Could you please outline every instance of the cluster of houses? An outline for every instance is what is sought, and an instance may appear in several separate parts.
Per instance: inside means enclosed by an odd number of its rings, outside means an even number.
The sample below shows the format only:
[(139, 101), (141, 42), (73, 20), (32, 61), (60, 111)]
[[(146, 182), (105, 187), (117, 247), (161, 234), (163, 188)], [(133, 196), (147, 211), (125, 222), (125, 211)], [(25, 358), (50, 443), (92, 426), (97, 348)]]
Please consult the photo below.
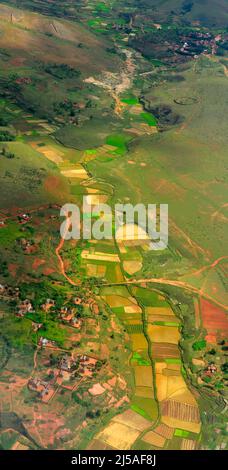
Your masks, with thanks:
[(194, 31), (189, 33), (188, 37), (186, 37), (182, 46), (177, 48), (177, 52), (178, 52), (184, 55), (191, 56), (197, 58), (200, 54), (204, 53), (208, 53), (208, 52), (213, 50), (214, 45), (215, 41), (211, 34), (208, 32), (209, 33), (204, 33), (196, 31)]
[[(63, 306), (60, 311), (59, 318), (61, 318), (63, 321), (68, 323), (73, 327), (77, 329), (81, 329), (82, 323), (82, 319), (78, 316), (77, 315), (77, 308), (69, 306)], [(89, 308), (93, 314), (98, 315), (99, 313), (99, 307), (97, 303), (93, 298), (89, 298), (84, 301), (79, 297), (75, 297), (73, 300), (73, 304), (76, 306), (81, 306)]]
[(41, 308), (44, 312), (48, 313), (50, 309), (55, 307), (55, 301), (52, 299), (48, 299), (50, 298), (46, 299), (45, 303), (43, 304), (42, 304)]
[[(84, 299), (80, 297), (75, 297), (71, 300), (70, 305), (63, 305), (57, 313), (58, 317), (61, 321), (78, 330), (81, 330), (83, 324), (83, 320), (80, 315), (80, 307), (85, 307), (90, 308), (91, 312), (96, 315), (99, 314), (99, 307), (96, 301), (91, 297)], [(0, 284), (0, 297), (4, 300), (16, 300), (17, 305), (16, 310), (16, 317), (22, 318), (27, 314), (34, 314), (35, 310), (31, 300), (29, 299), (21, 300), (19, 297), (20, 292), (19, 288), (14, 288)], [(80, 374), (90, 376), (96, 364), (96, 360), (84, 356), (79, 360)], [(52, 309), (56, 311), (57, 308), (55, 300), (47, 298), (41, 306), (42, 310), (47, 313)], [(55, 348), (57, 343), (42, 336), (39, 339), (38, 346), (44, 348)], [(32, 320), (32, 330), (36, 333), (42, 328), (43, 324)]]
[(204, 376), (209, 377), (211, 378), (217, 371), (217, 367), (216, 365), (212, 363), (213, 364), (209, 364), (207, 368), (204, 372)]
[(59, 367), (60, 371), (71, 372), (77, 369), (78, 367), (78, 363), (70, 356), (66, 354), (60, 359), (59, 363)]
[(81, 377), (92, 377), (96, 369), (96, 364), (97, 366), (98, 361), (96, 358), (89, 356), (85, 355), (81, 355), (79, 358), (79, 367), (78, 372)]
[(7, 285), (0, 284), (0, 297), (4, 300), (17, 300), (19, 296), (20, 290), (19, 292), (19, 288), (14, 288)]
[(79, 297), (75, 297), (73, 300), (73, 303), (76, 305), (82, 305), (85, 307), (90, 308), (91, 312), (95, 314), (95, 315), (99, 314), (99, 307), (96, 301), (93, 297), (89, 297), (84, 300), (81, 300), (83, 299)]
[[(17, 306), (17, 310), (16, 315), (18, 318), (22, 318), (28, 313), (35, 313), (34, 307), (33, 306), (31, 300), (27, 299), (20, 301)], [(32, 322), (32, 329), (35, 333), (36, 332), (44, 325), (42, 323)], [(40, 338), (40, 342), (39, 345), (41, 346), (45, 346), (50, 342), (47, 340), (45, 340), (45, 338)]]
[(25, 299), (25, 300), (19, 302), (18, 306), (18, 310), (17, 311), (16, 316), (20, 318), (21, 317), (25, 317), (23, 316), (27, 313), (33, 313), (35, 312), (32, 304), (30, 300), (29, 299)]
[(58, 386), (61, 386), (68, 389), (72, 390), (79, 384), (82, 379), (91, 378), (96, 370), (98, 359), (85, 355), (78, 355), (76, 359), (69, 355), (66, 354), (60, 358), (57, 368), (49, 371), (49, 379), (46, 378), (45, 380), (39, 377), (34, 377), (30, 378), (27, 385), (29, 390), (36, 392), (39, 399), (45, 403), (49, 402), (49, 400), (53, 397)]
[(44, 324), (40, 323), (32, 322), (32, 330), (35, 332), (39, 331), (39, 329), (41, 329), (43, 325)]
[(26, 84), (27, 85), (32, 83), (32, 82), (31, 78), (27, 77), (20, 77), (16, 79), (16, 83), (20, 85)]
[(97, 303), (94, 299), (94, 298), (91, 297), (91, 298), (86, 299), (85, 304), (84, 302), (84, 306), (90, 308), (91, 312), (96, 315), (98, 315), (100, 310), (99, 311), (99, 307)]
[(24, 224), (30, 221), (31, 220), (31, 216), (29, 214), (25, 213), (18, 215), (18, 220), (19, 224)]
[(46, 338), (41, 336), (39, 339), (38, 344), (38, 346), (43, 347), (52, 347), (52, 348), (56, 346), (56, 345), (55, 341), (52, 341)]
[[(60, 309), (59, 318), (65, 322), (68, 322), (71, 326), (75, 328), (80, 329), (82, 325), (82, 319), (77, 316), (77, 309), (73, 307), (64, 306)], [(18, 317), (22, 317), (27, 313), (34, 313), (35, 311), (31, 302), (28, 298), (24, 300), (19, 302), (18, 306), (17, 315)], [(48, 298), (41, 306), (42, 310), (47, 313), (56, 306), (54, 300)], [(80, 305), (83, 301), (79, 298), (75, 298), (74, 301), (75, 305)], [(6, 288), (0, 284), (0, 295), (5, 293)], [(9, 290), (7, 290), (7, 294), (9, 295)], [(19, 296), (19, 288), (17, 291)]]
[(71, 307), (63, 306), (60, 311), (60, 313), (59, 318), (65, 322), (69, 323), (71, 326), (77, 329), (80, 329), (82, 325), (82, 319), (77, 317), (76, 314), (77, 313), (76, 309)]
[(30, 378), (28, 382), (28, 386), (29, 390), (36, 392), (41, 400), (46, 403), (52, 398), (55, 392), (55, 389), (53, 381), (48, 382), (37, 377), (33, 378)]
[[(60, 310), (59, 317), (65, 322), (67, 322), (78, 329), (82, 326), (82, 321), (79, 317), (77, 307), (85, 307), (90, 309), (93, 314), (98, 315), (100, 310), (98, 305), (95, 299), (91, 297), (88, 297), (84, 299), (80, 297), (74, 297), (71, 301), (71, 306), (63, 305)], [(22, 301), (19, 301), (20, 289), (6, 285), (0, 284), (0, 297), (4, 300), (18, 300), (18, 312), (19, 316), (23, 316), (27, 313), (34, 313), (34, 309), (30, 300), (26, 299)], [(47, 298), (41, 306), (42, 310), (47, 313), (52, 309), (56, 308), (55, 300)], [(22, 238), (20, 241), (23, 248), (26, 252), (33, 248), (33, 244), (26, 240)]]
[(25, 254), (31, 254), (35, 252), (36, 252), (37, 248), (35, 244), (31, 241), (28, 240), (24, 238), (21, 238), (20, 240), (20, 244)]
[(98, 361), (98, 359), (94, 357), (86, 355), (78, 355), (76, 359), (73, 359), (71, 356), (65, 355), (60, 359), (59, 366), (60, 371), (68, 372), (69, 373), (73, 373), (77, 370), (77, 376), (82, 377), (92, 377), (94, 372), (95, 372)]

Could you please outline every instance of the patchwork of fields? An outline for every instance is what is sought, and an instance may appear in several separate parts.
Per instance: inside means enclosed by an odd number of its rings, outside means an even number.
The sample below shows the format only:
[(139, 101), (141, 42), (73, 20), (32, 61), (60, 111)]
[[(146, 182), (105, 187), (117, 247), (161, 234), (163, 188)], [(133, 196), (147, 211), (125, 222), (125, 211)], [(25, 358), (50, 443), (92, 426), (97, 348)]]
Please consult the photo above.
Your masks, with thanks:
[[(67, 2), (63, 15), (61, 2), (23, 1), (18, 9), (13, 1), (0, 3), (0, 327), (0, 379), (2, 424), (0, 430), (0, 447), (5, 449), (89, 449), (192, 450), (225, 448), (228, 319), (226, 242), (227, 238), (227, 182), (226, 165), (227, 125), (226, 112), (227, 90), (227, 33), (222, 24), (228, 13), (224, 2), (220, 2), (223, 14), (219, 16), (214, 7), (207, 19), (202, 16), (202, 7), (194, 2), (189, 11), (182, 11), (178, 0), (170, 16), (171, 26), (165, 22), (170, 2), (157, 2), (159, 9), (151, 13), (145, 0), (145, 11), (150, 11), (148, 19), (133, 1), (132, 9), (118, 1), (86, 2), (86, 8)], [(81, 210), (84, 202), (93, 207), (108, 203), (113, 210), (115, 204), (169, 204), (169, 243), (165, 251), (150, 251), (150, 236), (138, 224), (137, 218), (119, 229), (112, 239), (64, 240), (60, 235), (60, 207), (66, 203), (77, 204)], [(155, 44), (154, 57), (148, 56), (145, 35)], [(185, 39), (200, 50), (192, 55), (182, 43)], [(98, 207), (93, 222), (101, 215)]]

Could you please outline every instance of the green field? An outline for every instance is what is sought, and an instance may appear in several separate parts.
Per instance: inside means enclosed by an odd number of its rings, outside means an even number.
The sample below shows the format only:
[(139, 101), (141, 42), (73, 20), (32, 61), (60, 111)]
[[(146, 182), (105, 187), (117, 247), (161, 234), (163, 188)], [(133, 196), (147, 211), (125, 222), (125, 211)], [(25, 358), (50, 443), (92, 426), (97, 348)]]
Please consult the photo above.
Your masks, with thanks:
[[(120, 449), (123, 441), (125, 449), (153, 450), (158, 448), (144, 442), (145, 433), (152, 431), (152, 439), (165, 450), (179, 450), (191, 445), (197, 449), (226, 449), (227, 353), (226, 335), (228, 328), (226, 320), (227, 302), (225, 247), (227, 243), (227, 109), (228, 8), (225, 0), (187, 2), (180, 0), (150, 0), (54, 1), (9, 0), (0, 2), (0, 325), (0, 382), (2, 425), (0, 431), (0, 449), (22, 448), (52, 450)], [(169, 204), (169, 240), (165, 250), (151, 251), (144, 240), (68, 240), (60, 232), (60, 207), (68, 202), (81, 207), (85, 194), (95, 207), (101, 197), (113, 210), (115, 204), (157, 204), (157, 230), (159, 226), (159, 204)], [(118, 434), (109, 433), (114, 420), (114, 429), (124, 429)], [(162, 440), (161, 428), (172, 436)], [(99, 222), (99, 208), (92, 220)], [(141, 223), (135, 213), (134, 224)], [(135, 434), (134, 443), (126, 441)], [(83, 217), (88, 221), (89, 211)]]

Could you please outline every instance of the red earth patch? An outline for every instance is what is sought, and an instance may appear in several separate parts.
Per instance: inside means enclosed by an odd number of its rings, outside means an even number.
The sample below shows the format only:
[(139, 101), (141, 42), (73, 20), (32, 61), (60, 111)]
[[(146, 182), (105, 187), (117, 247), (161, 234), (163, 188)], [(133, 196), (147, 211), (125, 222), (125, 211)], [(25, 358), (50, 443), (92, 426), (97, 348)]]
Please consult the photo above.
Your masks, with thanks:
[(18, 266), (17, 264), (10, 263), (8, 266), (8, 270), (10, 274), (12, 277), (16, 277)]
[(40, 266), (45, 263), (45, 260), (43, 259), (36, 258), (33, 263), (32, 265), (32, 269), (35, 270), (39, 268), (39, 266)]
[(212, 336), (218, 336), (224, 338), (228, 336), (228, 320), (226, 312), (224, 310), (210, 302), (204, 299), (201, 299), (201, 311), (202, 315), (203, 325), (209, 333), (209, 337)]
[(43, 274), (47, 276), (57, 271), (54, 270), (56, 269), (54, 269), (50, 267), (45, 267), (43, 270)]

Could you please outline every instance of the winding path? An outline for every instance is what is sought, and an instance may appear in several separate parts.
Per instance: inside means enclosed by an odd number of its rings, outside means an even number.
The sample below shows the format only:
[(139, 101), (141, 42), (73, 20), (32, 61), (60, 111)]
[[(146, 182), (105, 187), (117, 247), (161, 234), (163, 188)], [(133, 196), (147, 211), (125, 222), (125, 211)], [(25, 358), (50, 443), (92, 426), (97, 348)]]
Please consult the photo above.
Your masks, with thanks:
[[(66, 238), (62, 237), (58, 245), (55, 250), (56, 255), (58, 259), (60, 268), (60, 272), (69, 283), (70, 284), (73, 286), (79, 286), (81, 283), (81, 281), (76, 281), (78, 282), (73, 281), (66, 273), (63, 259), (60, 253), (65, 241), (65, 239)], [(65, 234), (66, 234), (71, 225), (69, 216), (66, 221)]]

